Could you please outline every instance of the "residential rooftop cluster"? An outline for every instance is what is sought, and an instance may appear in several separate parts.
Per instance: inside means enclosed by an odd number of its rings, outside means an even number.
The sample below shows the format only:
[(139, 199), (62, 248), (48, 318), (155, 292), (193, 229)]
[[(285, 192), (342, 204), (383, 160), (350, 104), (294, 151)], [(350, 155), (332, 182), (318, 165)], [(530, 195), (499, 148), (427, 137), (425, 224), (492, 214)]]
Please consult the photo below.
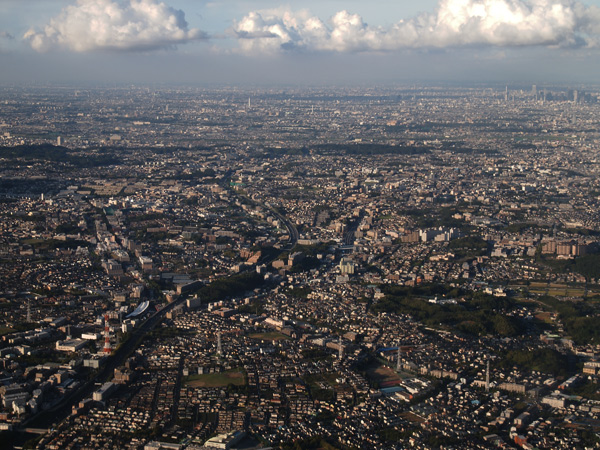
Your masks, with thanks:
[(597, 90), (542, 89), (427, 88), (310, 90), (158, 89), (0, 89), (0, 432), (7, 448), (290, 448), (381, 449), (408, 448), (595, 448), (600, 446), (600, 330), (598, 326), (600, 289), (600, 150)]

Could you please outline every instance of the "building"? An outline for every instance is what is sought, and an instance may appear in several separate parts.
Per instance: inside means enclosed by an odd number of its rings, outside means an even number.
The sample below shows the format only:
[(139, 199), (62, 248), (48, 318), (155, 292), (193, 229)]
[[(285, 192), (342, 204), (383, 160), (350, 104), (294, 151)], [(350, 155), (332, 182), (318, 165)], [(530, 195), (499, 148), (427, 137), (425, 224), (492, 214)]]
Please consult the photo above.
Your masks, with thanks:
[(110, 259), (102, 264), (109, 276), (120, 276), (124, 274), (121, 264), (116, 261), (112, 259)]
[(153, 268), (153, 263), (151, 258), (146, 256), (140, 256), (139, 259), (140, 264), (143, 271), (151, 271)]
[(345, 257), (343, 257), (340, 262), (339, 266), (341, 274), (354, 274), (355, 272), (355, 266), (354, 262), (350, 259)]
[(205, 447), (223, 449), (229, 449), (241, 441), (247, 434), (243, 431), (234, 431), (229, 433), (225, 434), (218, 435), (206, 441), (204, 444)]
[(77, 352), (83, 348), (87, 345), (87, 341), (83, 339), (70, 339), (72, 340), (57, 341), (56, 346), (57, 351), (71, 352)]
[(93, 400), (96, 401), (103, 401), (106, 399), (116, 390), (117, 386), (116, 384), (109, 382), (107, 382), (97, 391), (93, 393)]

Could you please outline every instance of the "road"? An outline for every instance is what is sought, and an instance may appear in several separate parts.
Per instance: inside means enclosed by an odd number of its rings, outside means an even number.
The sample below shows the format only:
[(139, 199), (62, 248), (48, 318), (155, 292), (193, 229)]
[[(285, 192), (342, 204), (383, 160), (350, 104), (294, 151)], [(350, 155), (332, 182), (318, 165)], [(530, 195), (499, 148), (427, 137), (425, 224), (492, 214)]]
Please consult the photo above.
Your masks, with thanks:
[(364, 211), (361, 211), (358, 217), (354, 218), (349, 224), (348, 231), (344, 234), (343, 241), (345, 245), (352, 245), (355, 240), (355, 234), (361, 221), (365, 214)]
[[(297, 244), (299, 238), (299, 234), (295, 226), (291, 222), (290, 220), (286, 218), (274, 209), (270, 208), (268, 209), (284, 224), (287, 229), (289, 237), (288, 246), (287, 250), (292, 250)], [(267, 207), (263, 205), (263, 207)]]

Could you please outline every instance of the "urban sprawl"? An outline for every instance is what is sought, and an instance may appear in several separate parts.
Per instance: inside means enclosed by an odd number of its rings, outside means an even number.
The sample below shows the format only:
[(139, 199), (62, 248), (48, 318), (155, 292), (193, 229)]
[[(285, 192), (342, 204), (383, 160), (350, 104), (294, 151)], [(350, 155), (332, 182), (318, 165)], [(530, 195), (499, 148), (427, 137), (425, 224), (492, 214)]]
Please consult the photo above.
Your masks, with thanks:
[(408, 86), (395, 88), (267, 89), (3, 87), (0, 96), (0, 448), (73, 449), (197, 449), (201, 448), (362, 449), (579, 449), (600, 447), (600, 90), (551, 86), (461, 88)]

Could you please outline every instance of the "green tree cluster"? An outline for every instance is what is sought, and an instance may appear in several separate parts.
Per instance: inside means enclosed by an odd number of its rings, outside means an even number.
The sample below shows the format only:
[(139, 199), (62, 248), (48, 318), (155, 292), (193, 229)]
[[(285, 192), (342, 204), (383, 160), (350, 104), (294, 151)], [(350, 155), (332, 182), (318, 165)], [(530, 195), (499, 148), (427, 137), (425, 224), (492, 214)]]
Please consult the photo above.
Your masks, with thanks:
[(441, 326), (450, 327), (468, 334), (477, 335), (519, 336), (523, 333), (524, 327), (520, 320), (505, 314), (515, 307), (514, 302), (508, 299), (477, 294), (470, 301), (463, 304), (453, 304), (441, 305), (429, 302), (422, 298), (445, 295), (455, 297), (461, 294), (460, 290), (456, 288), (450, 289), (443, 285), (436, 284), (415, 287), (395, 286), (383, 286), (382, 290), (387, 295), (372, 307), (373, 313), (388, 312), (411, 315), (417, 320), (428, 326), (436, 327)]
[(598, 327), (598, 306), (585, 301), (581, 302), (561, 301), (554, 297), (546, 295), (540, 297), (538, 300), (556, 312), (564, 325), (566, 331), (577, 345), (592, 344), (596, 344), (600, 343), (600, 327)]
[(226, 278), (216, 280), (209, 284), (202, 287), (196, 292), (201, 299), (209, 302), (222, 300), (226, 298), (241, 295), (248, 291), (252, 290), (261, 286), (265, 282), (263, 276), (254, 272), (248, 272), (234, 275)]

